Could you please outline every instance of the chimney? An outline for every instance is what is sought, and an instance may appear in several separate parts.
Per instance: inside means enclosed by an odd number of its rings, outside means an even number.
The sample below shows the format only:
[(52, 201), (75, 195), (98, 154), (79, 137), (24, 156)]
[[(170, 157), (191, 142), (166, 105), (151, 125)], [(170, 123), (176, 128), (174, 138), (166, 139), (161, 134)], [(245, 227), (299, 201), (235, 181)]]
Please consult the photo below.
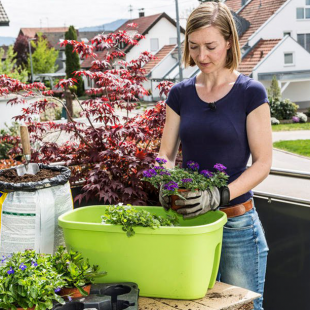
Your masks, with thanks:
[(139, 9), (139, 18), (146, 16), (145, 15), (144, 8), (140, 8), (142, 9)]

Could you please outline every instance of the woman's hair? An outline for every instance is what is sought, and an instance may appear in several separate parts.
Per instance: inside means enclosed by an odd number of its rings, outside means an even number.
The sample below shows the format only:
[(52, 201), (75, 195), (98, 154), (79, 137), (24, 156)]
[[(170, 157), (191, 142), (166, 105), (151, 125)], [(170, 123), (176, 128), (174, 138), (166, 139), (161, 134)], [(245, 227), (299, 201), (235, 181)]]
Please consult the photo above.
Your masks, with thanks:
[(232, 70), (237, 69), (241, 59), (241, 55), (240, 48), (238, 40), (238, 35), (233, 17), (229, 9), (225, 4), (221, 3), (211, 2), (206, 3), (202, 4), (193, 11), (190, 15), (187, 21), (185, 36), (185, 40), (183, 58), (183, 62), (186, 68), (189, 64), (189, 66), (195, 66), (195, 62), (190, 55), (189, 48), (189, 44), (188, 40), (190, 34), (200, 29), (206, 28), (212, 26), (216, 27), (220, 32), (223, 36), (226, 41), (230, 41), (231, 46), (227, 51), (226, 66), (224, 67)]

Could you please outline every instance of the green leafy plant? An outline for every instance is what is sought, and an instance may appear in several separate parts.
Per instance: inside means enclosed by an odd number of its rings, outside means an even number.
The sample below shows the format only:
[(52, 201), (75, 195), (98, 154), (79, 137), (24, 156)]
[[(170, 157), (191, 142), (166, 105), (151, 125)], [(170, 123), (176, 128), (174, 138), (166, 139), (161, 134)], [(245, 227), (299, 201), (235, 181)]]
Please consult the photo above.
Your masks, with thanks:
[(205, 190), (213, 187), (214, 186), (220, 188), (227, 185), (228, 176), (225, 171), (226, 167), (219, 163), (215, 164), (214, 167), (215, 171), (203, 170), (199, 172), (199, 164), (193, 161), (187, 161), (187, 168), (182, 168), (176, 167), (173, 169), (167, 169), (163, 166), (167, 161), (164, 159), (156, 158), (156, 162), (160, 165), (147, 170), (143, 172), (144, 177), (141, 179), (150, 183), (154, 186), (158, 188), (162, 185), (163, 196), (177, 195), (184, 200), (183, 196), (177, 191), (180, 189), (187, 189), (191, 191), (200, 190)]
[(64, 305), (64, 300), (55, 293), (66, 284), (64, 280), (63, 280), (61, 275), (54, 270), (50, 261), (50, 255), (43, 255), (35, 253), (33, 250), (27, 250), (24, 252), (17, 252), (6, 258), (2, 256), (2, 263), (6, 264), (0, 267), (0, 308), (16, 310), (17, 307), (28, 308), (35, 307), (36, 310), (41, 310), (52, 309), (54, 300)]
[(106, 275), (106, 271), (99, 272), (99, 265), (90, 265), (89, 260), (84, 258), (81, 253), (71, 250), (67, 252), (64, 246), (60, 246), (55, 254), (51, 258), (51, 262), (53, 267), (62, 277), (65, 282), (64, 287), (77, 288), (83, 296), (88, 296), (87, 292), (83, 288), (84, 286), (90, 284), (94, 282), (95, 278), (100, 277)]
[(288, 99), (283, 100), (279, 98), (273, 98), (269, 97), (271, 116), (272, 117), (274, 117), (279, 120), (288, 120), (292, 118), (296, 113), (298, 108), (298, 105), (297, 105), (290, 100)]
[(123, 206), (121, 202), (117, 205), (113, 206), (108, 206), (105, 211), (105, 214), (101, 216), (103, 224), (107, 224), (122, 225), (122, 230), (126, 232), (128, 237), (134, 236), (135, 232), (133, 228), (135, 226), (149, 227), (153, 229), (159, 228), (161, 226), (174, 226), (178, 224), (178, 220), (176, 215), (168, 215), (164, 217), (158, 215), (154, 215), (149, 212), (145, 210), (139, 210), (133, 207), (129, 204)]

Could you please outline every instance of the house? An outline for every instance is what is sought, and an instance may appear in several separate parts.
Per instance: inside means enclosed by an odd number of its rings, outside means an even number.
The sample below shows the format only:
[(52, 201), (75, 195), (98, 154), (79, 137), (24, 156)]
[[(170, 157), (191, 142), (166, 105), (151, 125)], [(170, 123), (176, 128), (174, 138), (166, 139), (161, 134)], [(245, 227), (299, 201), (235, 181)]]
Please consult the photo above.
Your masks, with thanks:
[[(151, 51), (158, 59), (150, 62), (145, 68), (149, 74), (153, 67), (156, 67), (157, 63), (168, 55), (175, 55), (175, 51), (177, 40), (176, 22), (169, 16), (166, 13), (162, 13), (149, 16), (144, 16), (144, 12), (140, 12), (139, 18), (129, 20), (117, 29), (116, 28), (115, 33), (126, 30), (130, 35), (134, 36), (135, 33), (139, 33), (145, 36), (145, 39), (140, 40), (138, 45), (132, 46), (120, 46), (120, 48), (125, 54), (125, 60), (130, 61), (136, 58), (144, 51)], [(81, 66), (82, 69), (87, 70), (91, 67), (92, 59), (88, 58), (84, 60)], [(107, 52), (107, 49), (102, 51), (96, 52), (100, 60), (104, 59)], [(84, 78), (86, 89), (94, 86), (89, 79)], [(147, 89), (151, 89), (153, 93), (155, 89), (154, 86), (147, 82), (144, 86)], [(137, 23), (137, 27), (133, 29), (126, 26), (130, 23)], [(181, 27), (181, 40), (184, 39), (185, 30)], [(115, 61), (113, 66), (117, 68), (117, 61)], [(170, 63), (172, 64), (177, 60), (175, 60)]]
[[(57, 74), (65, 73), (65, 63), (66, 59), (65, 52), (65, 48), (61, 47), (59, 43), (65, 39), (65, 34), (69, 28), (67, 27), (43, 27), (39, 28), (21, 28), (18, 35), (24, 35), (30, 38), (36, 38), (38, 35), (38, 33), (42, 33), (46, 38), (49, 42), (52, 47), (59, 51), (58, 57), (56, 61), (58, 68)], [(86, 31), (80, 32), (77, 30), (78, 41), (83, 41), (86, 43), (99, 33), (96, 31)]]
[(1, 2), (0, 0), (0, 26), (9, 26), (9, 20), (7, 15)]
[[(273, 75), (277, 77), (283, 98), (288, 98), (299, 105), (299, 110), (307, 110), (310, 106), (310, 0), (278, 0), (274, 1), (262, 0), (252, 0), (246, 2), (236, 13), (247, 19), (250, 23), (250, 27), (247, 30), (240, 38), (240, 43), (243, 53), (242, 58), (242, 62), (239, 68), (240, 72), (248, 75), (261, 82), (266, 88), (270, 86)], [(231, 8), (242, 1), (228, 0), (225, 3)]]

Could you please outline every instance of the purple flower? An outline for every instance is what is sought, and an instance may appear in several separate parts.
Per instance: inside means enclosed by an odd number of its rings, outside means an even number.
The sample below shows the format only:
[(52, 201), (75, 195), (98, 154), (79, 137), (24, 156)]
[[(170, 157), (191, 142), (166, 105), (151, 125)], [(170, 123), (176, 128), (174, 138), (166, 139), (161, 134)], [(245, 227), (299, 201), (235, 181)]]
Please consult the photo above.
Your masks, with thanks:
[(53, 291), (56, 293), (57, 293), (62, 289), (58, 287)]
[(1, 263), (4, 263), (6, 259), (6, 258), (3, 254), (1, 261)]
[(158, 174), (163, 175), (171, 176), (171, 173), (167, 171), (162, 171)]
[(157, 172), (153, 169), (148, 169), (150, 170), (143, 171), (143, 176), (147, 178), (149, 178), (153, 177), (157, 175)]
[(180, 180), (184, 183), (189, 183), (193, 181), (194, 180), (190, 178), (187, 178)]
[(156, 158), (156, 162), (160, 164), (164, 164), (167, 163), (167, 160), (160, 158)]
[(12, 268), (11, 266), (10, 269), (6, 272), (10, 275), (11, 274), (15, 274), (13, 273), (15, 272)]
[(35, 267), (39, 265), (34, 261), (32, 261), (31, 265)]
[(173, 191), (173, 190), (178, 188), (178, 184), (176, 183), (177, 182), (171, 181), (169, 182), (164, 185), (164, 189), (168, 190)]
[(24, 271), (27, 267), (27, 266), (22, 263), (19, 267), (20, 269)]
[(213, 175), (211, 171), (207, 170), (203, 170), (199, 173), (201, 174), (208, 178), (211, 178)]
[(198, 170), (199, 168), (199, 164), (196, 162), (192, 161), (188, 161), (187, 163), (187, 167), (193, 170)]
[(227, 169), (225, 166), (219, 163), (218, 163), (214, 165), (214, 168), (219, 171), (222, 172)]
[(72, 301), (72, 297), (70, 296), (68, 296), (68, 300), (71, 301)]
[(166, 169), (164, 167), (160, 166), (154, 166), (154, 170), (159, 170)]
[(293, 123), (299, 123), (300, 121), (299, 117), (295, 116), (293, 116), (292, 119)]

